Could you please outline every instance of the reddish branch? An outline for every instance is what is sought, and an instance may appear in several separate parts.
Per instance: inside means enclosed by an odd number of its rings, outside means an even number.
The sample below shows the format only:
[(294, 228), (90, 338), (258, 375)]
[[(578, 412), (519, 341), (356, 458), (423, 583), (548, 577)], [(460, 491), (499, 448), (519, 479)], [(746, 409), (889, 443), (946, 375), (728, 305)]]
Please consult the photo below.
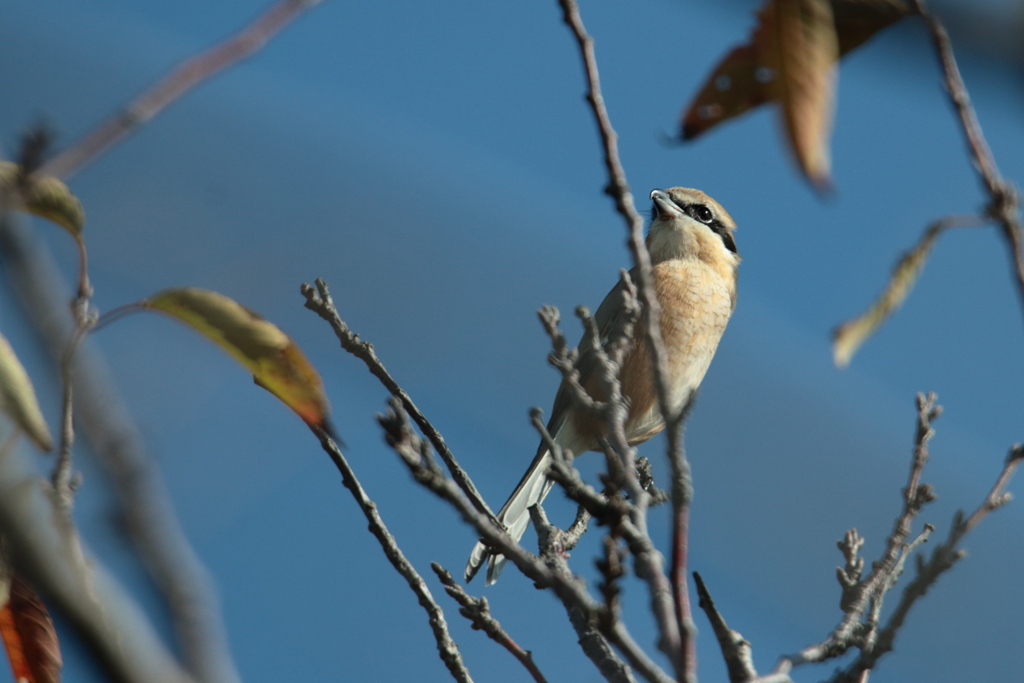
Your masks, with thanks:
[[(689, 469), (682, 443), (681, 427), (684, 416), (682, 410), (674, 410), (670, 402), (666, 355), (660, 328), (660, 305), (653, 288), (651, 263), (644, 239), (644, 220), (637, 211), (618, 153), (617, 135), (612, 125), (602, 96), (593, 40), (586, 31), (575, 0), (559, 0), (565, 22), (573, 32), (580, 50), (588, 85), (587, 100), (594, 114), (601, 138), (609, 181), (605, 191), (615, 202), (617, 210), (628, 224), (628, 242), (637, 270), (636, 280), (640, 299), (646, 312), (644, 318), (646, 342), (650, 354), (660, 409), (665, 420), (673, 484), (673, 542), (671, 586), (674, 597), (677, 625), (674, 633), (663, 630), (661, 636), (673, 662), (679, 681), (694, 681), (696, 668), (695, 628), (688, 597), (687, 570), (689, 508), (692, 497)], [(641, 487), (637, 486), (629, 492), (634, 498), (646, 534), (646, 508), (649, 500)], [(632, 448), (625, 448), (627, 482), (636, 482)]]

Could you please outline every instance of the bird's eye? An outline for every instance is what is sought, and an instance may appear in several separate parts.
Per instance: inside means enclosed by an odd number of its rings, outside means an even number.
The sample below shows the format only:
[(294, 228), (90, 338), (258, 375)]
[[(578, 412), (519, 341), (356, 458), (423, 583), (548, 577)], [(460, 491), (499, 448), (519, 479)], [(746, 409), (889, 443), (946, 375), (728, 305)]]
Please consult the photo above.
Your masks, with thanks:
[(704, 205), (698, 204), (693, 206), (693, 215), (702, 222), (709, 223), (713, 220), (713, 215), (710, 209)]

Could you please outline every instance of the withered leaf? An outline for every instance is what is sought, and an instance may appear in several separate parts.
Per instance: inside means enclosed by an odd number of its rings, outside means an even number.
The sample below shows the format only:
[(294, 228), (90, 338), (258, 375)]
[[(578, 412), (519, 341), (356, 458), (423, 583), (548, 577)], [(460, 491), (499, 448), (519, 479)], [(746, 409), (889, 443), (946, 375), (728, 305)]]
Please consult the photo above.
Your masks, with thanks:
[[(681, 121), (681, 137), (685, 140), (693, 139), (715, 126), (777, 97), (773, 84), (775, 74), (771, 66), (763, 62), (761, 55), (773, 49), (765, 44), (772, 39), (772, 30), (764, 25), (766, 17), (774, 16), (776, 0), (769, 0), (757, 14), (757, 23), (748, 42), (730, 51), (719, 63), (685, 111)], [(910, 14), (907, 4), (901, 0), (831, 0), (831, 5), (840, 57), (861, 45), (876, 33)]]
[(9, 208), (28, 212), (48, 219), (63, 227), (81, 242), (85, 221), (84, 210), (80, 201), (61, 180), (55, 177), (36, 173), (25, 175), (21, 167), (17, 164), (7, 161), (0, 161), (0, 198)]

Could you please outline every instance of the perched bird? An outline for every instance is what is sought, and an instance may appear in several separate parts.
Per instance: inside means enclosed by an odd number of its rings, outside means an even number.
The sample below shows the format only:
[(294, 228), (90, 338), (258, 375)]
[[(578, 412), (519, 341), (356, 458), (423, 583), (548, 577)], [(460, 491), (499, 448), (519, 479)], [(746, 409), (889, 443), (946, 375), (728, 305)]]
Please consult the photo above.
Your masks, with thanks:
[[(653, 201), (652, 219), (646, 241), (653, 267), (653, 283), (661, 308), (660, 325), (667, 356), (672, 411), (679, 410), (691, 400), (707, 370), (736, 303), (736, 276), (739, 258), (733, 236), (735, 225), (729, 214), (717, 202), (699, 190), (677, 187), (666, 190), (655, 189), (650, 196)], [(630, 445), (640, 444), (662, 431), (665, 425), (658, 403), (642, 320), (635, 327), (631, 347), (623, 361), (620, 374), (622, 393), (630, 401), (624, 429)], [(575, 409), (569, 387), (563, 381), (556, 395), (547, 428), (556, 443), (576, 455), (599, 448), (599, 439), (607, 433), (605, 424)], [(546, 476), (553, 459), (543, 441), (530, 467), (497, 516), (513, 539), (519, 541), (529, 524), (528, 508), (544, 500), (554, 483)], [(589, 333), (585, 333), (576, 365), (582, 386), (597, 400), (607, 398), (598, 373)], [(608, 293), (594, 316), (603, 344), (623, 314), (623, 283), (619, 283)], [(494, 583), (507, 559), (493, 552), (481, 541), (476, 545), (466, 566), (465, 577), (469, 582), (488, 559), (487, 585)], [(630, 274), (636, 281), (636, 268)]]

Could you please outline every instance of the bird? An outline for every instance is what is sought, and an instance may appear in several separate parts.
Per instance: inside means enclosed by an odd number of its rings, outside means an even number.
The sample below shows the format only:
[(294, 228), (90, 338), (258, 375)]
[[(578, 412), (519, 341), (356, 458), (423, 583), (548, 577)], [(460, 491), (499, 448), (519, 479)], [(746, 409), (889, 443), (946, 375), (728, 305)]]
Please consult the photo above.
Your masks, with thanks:
[[(736, 303), (737, 272), (740, 261), (734, 238), (735, 223), (726, 210), (703, 191), (675, 186), (651, 191), (652, 217), (645, 242), (651, 258), (654, 290), (661, 307), (660, 326), (666, 352), (671, 412), (679, 411), (692, 400), (711, 362)], [(629, 405), (624, 427), (630, 446), (644, 442), (664, 430), (665, 422), (659, 407), (643, 324), (637, 323), (620, 371), (621, 390)], [(556, 394), (547, 428), (555, 443), (576, 455), (598, 448), (607, 430), (604, 424), (575, 407), (570, 388), (564, 378)], [(546, 474), (554, 459), (542, 439), (533, 462), (497, 516), (513, 540), (519, 541), (529, 524), (529, 508), (543, 501), (554, 483)], [(606, 398), (590, 333), (585, 331), (576, 363), (580, 383), (596, 401)], [(594, 317), (603, 345), (624, 314), (623, 291), (625, 284), (621, 281), (605, 296)], [(474, 548), (465, 569), (465, 580), (470, 581), (487, 561), (487, 586), (495, 582), (507, 559), (480, 540)], [(636, 267), (629, 274), (636, 283)]]

